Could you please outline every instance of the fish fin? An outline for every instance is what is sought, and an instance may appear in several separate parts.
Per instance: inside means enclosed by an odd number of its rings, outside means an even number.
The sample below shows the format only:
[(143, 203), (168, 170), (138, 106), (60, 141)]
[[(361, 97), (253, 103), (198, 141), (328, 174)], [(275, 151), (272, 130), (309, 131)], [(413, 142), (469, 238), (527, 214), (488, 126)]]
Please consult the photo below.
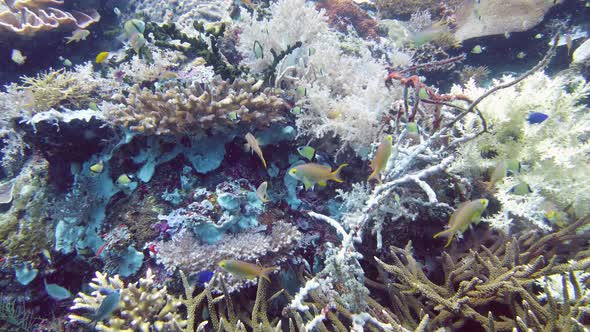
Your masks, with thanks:
[(450, 236), (445, 246), (446, 249), (451, 243), (453, 239), (455, 234), (454, 234)]
[(267, 168), (267, 164), (264, 157), (261, 155), (260, 158), (262, 162), (265, 169)]
[(326, 181), (318, 181), (318, 185), (322, 186), (323, 187), (327, 186), (327, 185)]
[(309, 178), (305, 177), (304, 176), (302, 180), (304, 184), (306, 190), (312, 189), (313, 191), (314, 185), (314, 184)]
[(442, 231), (438, 233), (437, 233), (432, 237), (434, 238), (443, 237), (454, 236), (454, 232), (450, 229), (447, 229)]
[(263, 268), (260, 273), (260, 277), (265, 279), (266, 280), (270, 283), (271, 281), (268, 275), (274, 271), (279, 269), (280, 268), (276, 266), (272, 266), (272, 267)]
[(349, 165), (345, 163), (341, 165), (334, 171), (335, 172), (330, 173), (330, 179), (336, 182), (337, 182), (341, 183), (344, 182), (339, 176), (340, 171), (346, 166), (348, 166)]
[(372, 173), (369, 176), (367, 180), (369, 182), (373, 179), (375, 179), (381, 182), (380, 175), (377, 169), (374, 169)]
[(249, 152), (253, 152), (253, 148), (252, 150), (250, 146), (248, 143), (245, 143), (243, 147), (244, 151), (246, 152), (251, 151)]

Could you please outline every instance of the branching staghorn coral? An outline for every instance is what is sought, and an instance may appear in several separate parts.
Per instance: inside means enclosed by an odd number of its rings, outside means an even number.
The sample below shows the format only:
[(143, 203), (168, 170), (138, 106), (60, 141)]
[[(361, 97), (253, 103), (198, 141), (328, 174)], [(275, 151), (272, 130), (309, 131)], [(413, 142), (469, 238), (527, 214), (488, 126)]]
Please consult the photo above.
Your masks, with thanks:
[(10, 111), (3, 117), (16, 117), (20, 116), (29, 117), (37, 113), (64, 106), (78, 108), (86, 106), (94, 97), (111, 92), (112, 82), (102, 78), (93, 70), (92, 63), (89, 62), (75, 66), (73, 70), (67, 70), (63, 68), (58, 70), (49, 69), (47, 72), (38, 74), (34, 77), (23, 76), (21, 84), (11, 84), (6, 86), (6, 92), (0, 92), (0, 106)]
[(95, 330), (102, 331), (174, 331), (179, 327), (183, 328), (187, 326), (187, 321), (181, 315), (178, 308), (183, 302), (169, 294), (166, 286), (160, 288), (156, 283), (154, 274), (148, 268), (145, 278), (140, 278), (138, 282), (125, 285), (118, 275), (110, 277), (97, 271), (90, 286), (93, 290), (91, 294), (79, 293), (70, 310), (88, 310), (91, 314), (77, 313), (72, 313), (68, 316), (71, 321), (90, 325), (93, 319), (89, 318), (96, 312), (107, 295), (101, 293), (102, 288), (120, 292), (120, 302), (114, 312), (102, 322), (96, 322)]
[(262, 89), (262, 81), (257, 81), (253, 78), (245, 79), (236, 79), (232, 82), (225, 81), (218, 77), (210, 83), (204, 86), (196, 82), (187, 87), (170, 84), (163, 84), (164, 90), (153, 91), (136, 84), (129, 89), (128, 96), (117, 94), (112, 98), (121, 104), (103, 103), (100, 107), (106, 110), (109, 117), (113, 122), (137, 132), (160, 135), (168, 134), (177, 135), (202, 133), (206, 131), (221, 132), (234, 126), (238, 121), (248, 123), (256, 127), (264, 127), (284, 119), (283, 115), (288, 105), (269, 88)]
[[(503, 236), (490, 246), (481, 246), (463, 256), (443, 253), (444, 281), (440, 284), (433, 283), (424, 273), (421, 266), (412, 256), (411, 241), (404, 249), (391, 246), (392, 265), (375, 258), (380, 267), (392, 275), (380, 289), (387, 289), (395, 315), (404, 318), (410, 328), (417, 325), (413, 318), (425, 313), (431, 318), (428, 323), (429, 330), (447, 326), (458, 329), (469, 321), (474, 321), (491, 331), (503, 331), (527, 326), (536, 330), (552, 331), (558, 327), (570, 331), (580, 327), (588, 314), (586, 307), (590, 300), (583, 296), (582, 288), (576, 275), (578, 271), (590, 272), (590, 257), (588, 249), (577, 254), (570, 251), (564, 255), (554, 252), (568, 240), (586, 246), (589, 234), (576, 234), (577, 230), (589, 224), (590, 217), (578, 221), (566, 229), (540, 238), (533, 233), (528, 232), (507, 241)], [(574, 284), (575, 294), (562, 294), (568, 300), (559, 303), (547, 292), (545, 300), (538, 300), (536, 296), (537, 279), (555, 275), (562, 275)], [(513, 316), (506, 316), (507, 312), (499, 304), (513, 308)]]

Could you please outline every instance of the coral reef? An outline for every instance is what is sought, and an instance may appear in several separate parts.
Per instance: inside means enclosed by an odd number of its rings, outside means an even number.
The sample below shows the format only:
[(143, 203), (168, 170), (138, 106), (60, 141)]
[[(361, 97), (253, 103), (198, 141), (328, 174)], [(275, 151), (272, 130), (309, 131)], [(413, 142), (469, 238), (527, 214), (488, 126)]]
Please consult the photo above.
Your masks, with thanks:
[[(551, 330), (559, 329), (572, 330), (583, 327), (588, 299), (583, 296), (579, 282), (574, 273), (590, 269), (590, 258), (587, 251), (574, 256), (569, 262), (559, 263), (558, 257), (550, 255), (556, 247), (555, 243), (568, 238), (578, 229), (589, 223), (590, 219), (581, 219), (575, 224), (557, 233), (540, 238), (530, 233), (508, 240), (502, 237), (490, 246), (483, 246), (478, 250), (472, 250), (458, 260), (447, 253), (443, 253), (445, 278), (441, 284), (434, 283), (426, 276), (417, 262), (412, 256), (412, 247), (410, 242), (404, 249), (395, 247), (390, 248), (394, 264), (387, 264), (376, 258), (379, 265), (395, 279), (387, 281), (387, 290), (391, 301), (396, 305), (395, 316), (407, 324), (413, 322), (405, 328), (415, 328), (419, 324), (412, 319), (427, 314), (430, 318), (428, 325), (431, 329), (448, 326), (458, 329), (471, 320), (492, 331), (511, 330), (516, 327), (520, 329)], [(544, 301), (536, 299), (533, 289), (538, 278), (555, 275), (562, 275), (578, 286), (571, 299), (565, 291), (566, 302), (557, 303), (545, 287), (546, 296)], [(496, 307), (500, 304), (510, 306), (511, 310), (492, 309), (492, 302)], [(587, 236), (581, 235), (578, 241), (585, 242)], [(506, 316), (509, 311), (513, 312), (512, 316)]]
[(75, 66), (73, 70), (60, 69), (56, 70), (50, 69), (46, 72), (38, 74), (34, 77), (23, 76), (21, 85), (12, 83), (6, 87), (6, 92), (0, 93), (0, 105), (11, 112), (5, 117), (31, 116), (37, 113), (50, 110), (52, 108), (67, 107), (80, 108), (86, 106), (102, 93), (107, 94), (112, 86), (108, 81), (100, 77), (94, 70), (91, 63), (87, 63)]
[(37, 157), (27, 161), (19, 174), (14, 180), (13, 194), (14, 198), (9, 209), (0, 216), (0, 253), (10, 265), (27, 262), (38, 263), (41, 259), (39, 252), (50, 249), (54, 243), (51, 234), (53, 227), (53, 223), (49, 217), (49, 211), (46, 203), (50, 198), (50, 191), (47, 184), (48, 178), (48, 162), (41, 158)]
[[(244, 231), (231, 235), (225, 235), (217, 244), (204, 244), (188, 232), (181, 233), (170, 241), (156, 242), (157, 253), (156, 258), (167, 270), (172, 271), (179, 269), (191, 275), (195, 275), (202, 271), (221, 271), (216, 263), (226, 259), (235, 259), (253, 262), (258, 261), (265, 266), (271, 266), (287, 259), (288, 253), (293, 251), (298, 245), (302, 237), (301, 233), (293, 226), (283, 221), (275, 221), (268, 233), (257, 231)], [(251, 283), (227, 274), (226, 279), (228, 289), (231, 293)]]
[(551, 1), (539, 0), (529, 1), (513, 0), (509, 1), (491, 0), (483, 0), (478, 2), (468, 1), (464, 1), (457, 7), (456, 18), (456, 22), (457, 26), (454, 34), (456, 39), (462, 41), (477, 37), (514, 32), (525, 31), (530, 29), (541, 22), (548, 10), (562, 1)]
[(49, 31), (69, 26), (76, 28), (83, 29), (100, 20), (100, 16), (97, 11), (93, 9), (83, 12), (75, 10), (69, 11), (60, 8), (64, 4), (64, 0), (3, 0), (0, 4), (0, 33), (10, 33), (30, 37), (45, 31)]
[(433, 0), (424, 1), (426, 0), (376, 0), (375, 4), (380, 13), (383, 18), (396, 18), (405, 17), (409, 18), (413, 13), (427, 10), (434, 14), (442, 3), (449, 7), (453, 7), (457, 6), (463, 2), (463, 0), (431, 1)]
[[(495, 195), (500, 201), (502, 208), (497, 214), (486, 219), (493, 227), (506, 229), (510, 227), (512, 217), (517, 216), (530, 221), (543, 228), (547, 228), (544, 212), (544, 204), (551, 202), (557, 205), (558, 210), (564, 210), (570, 205), (577, 216), (585, 216), (588, 212), (590, 183), (585, 175), (588, 171), (588, 145), (586, 141), (590, 120), (586, 107), (579, 101), (589, 93), (588, 84), (578, 80), (569, 80), (557, 77), (552, 79), (541, 73), (537, 73), (509, 88), (501, 90), (482, 101), (479, 108), (493, 131), (458, 147), (458, 157), (454, 162), (452, 169), (473, 174), (485, 173), (487, 169), (493, 168), (502, 160), (516, 160), (522, 164), (521, 171), (499, 184)], [(478, 88), (471, 81), (464, 90), (457, 86), (451, 91), (473, 97), (482, 94), (482, 89)], [(472, 133), (478, 118), (468, 114), (458, 128), (465, 133)], [(531, 123), (526, 119), (532, 112), (539, 112), (547, 115), (548, 119), (541, 123)], [(521, 183), (527, 183), (531, 192), (524, 194), (511, 190)], [(495, 81), (493, 86), (499, 86), (511, 78), (505, 78), (501, 81)]]
[(378, 35), (377, 22), (370, 17), (366, 12), (361, 9), (351, 0), (324, 0), (317, 3), (317, 8), (326, 10), (325, 14), (329, 17), (329, 21), (331, 25), (336, 26), (339, 31), (346, 32), (349, 25), (352, 25), (359, 35), (366, 38), (367, 37), (376, 38)]
[[(101, 304), (107, 296), (101, 292), (105, 289), (120, 293), (120, 302), (110, 317), (106, 317), (105, 321), (96, 322), (95, 329), (99, 331), (150, 331), (154, 329), (158, 331), (170, 331), (185, 327), (187, 322), (178, 311), (181, 301), (169, 294), (166, 286), (161, 287), (157, 285), (154, 274), (148, 268), (145, 278), (140, 278), (138, 282), (125, 284), (117, 275), (110, 277), (97, 271), (89, 286), (94, 290), (89, 294), (79, 293), (71, 309), (77, 312), (84, 311), (90, 311), (90, 317), (97, 311)], [(71, 321), (89, 325), (94, 321), (82, 313), (72, 313), (68, 316)]]
[(179, 86), (175, 84), (163, 84), (161, 89), (155, 92), (136, 84), (129, 89), (127, 96), (119, 94), (112, 97), (121, 104), (114, 104), (106, 102), (101, 105), (112, 122), (140, 133), (162, 135), (167, 134), (178, 135), (203, 133), (207, 131), (218, 132), (223, 132), (235, 126), (236, 122), (250, 123), (256, 127), (264, 127), (283, 119), (283, 115), (287, 108), (283, 100), (275, 95), (270, 88), (262, 88), (262, 82), (254, 79), (237, 79), (233, 82), (224, 81), (217, 77), (211, 83), (211, 89), (204, 89), (200, 84), (194, 83), (187, 87)]

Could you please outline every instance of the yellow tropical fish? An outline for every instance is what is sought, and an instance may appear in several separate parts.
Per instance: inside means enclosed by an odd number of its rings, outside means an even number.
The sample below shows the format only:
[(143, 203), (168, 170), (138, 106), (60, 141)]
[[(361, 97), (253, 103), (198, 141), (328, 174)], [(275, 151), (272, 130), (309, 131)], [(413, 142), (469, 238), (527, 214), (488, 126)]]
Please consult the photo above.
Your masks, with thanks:
[(496, 184), (497, 183), (503, 179), (507, 175), (508, 169), (508, 162), (506, 161), (500, 161), (496, 166), (490, 175), (490, 179), (489, 182), (485, 182), (486, 186), (486, 190), (489, 191), (493, 189)]
[(247, 150), (250, 150), (254, 152), (258, 155), (262, 162), (265, 168), (267, 168), (267, 164), (265, 160), (261, 149), (259, 144), (257, 140), (251, 133), (246, 133), (245, 138), (247, 142), (245, 146)]
[(263, 278), (269, 282), (270, 282), (270, 278), (267, 275), (279, 267), (270, 267), (264, 268), (260, 266), (250, 263), (242, 261), (236, 260), (224, 260), (219, 262), (219, 266), (231, 274), (249, 279), (253, 279), (257, 277)]
[(322, 186), (326, 186), (328, 180), (332, 180), (340, 183), (344, 181), (339, 178), (339, 174), (343, 167), (347, 166), (349, 164), (342, 164), (334, 171), (328, 166), (315, 163), (308, 163), (294, 167), (289, 170), (289, 175), (303, 182), (306, 190), (314, 187), (316, 183)]
[(383, 140), (380, 144), (370, 165), (373, 171), (369, 176), (367, 182), (373, 179), (377, 179), (381, 184), (382, 182), (380, 177), (381, 173), (386, 167), (393, 150), (393, 137), (390, 135), (386, 135)]
[(269, 202), (267, 191), (268, 185), (268, 183), (269, 182), (265, 181), (264, 182), (260, 184), (256, 191), (256, 196), (264, 203)]
[(105, 51), (103, 52), (101, 52), (96, 56), (95, 61), (98, 64), (102, 63), (108, 58), (109, 54), (109, 52)]
[(83, 29), (77, 29), (73, 31), (71, 36), (64, 38), (67, 40), (66, 44), (68, 44), (75, 41), (76, 42), (78, 42), (82, 40), (86, 40), (86, 38), (90, 35), (90, 31)]
[(433, 238), (436, 238), (440, 236), (449, 238), (445, 246), (447, 248), (458, 231), (464, 232), (472, 222), (479, 223), (482, 214), (488, 206), (488, 199), (478, 199), (468, 202), (462, 203), (451, 216), (449, 222), (449, 228), (434, 235)]
[(99, 162), (90, 166), (90, 171), (91, 175), (97, 175), (103, 172), (104, 168), (104, 165), (102, 161)]

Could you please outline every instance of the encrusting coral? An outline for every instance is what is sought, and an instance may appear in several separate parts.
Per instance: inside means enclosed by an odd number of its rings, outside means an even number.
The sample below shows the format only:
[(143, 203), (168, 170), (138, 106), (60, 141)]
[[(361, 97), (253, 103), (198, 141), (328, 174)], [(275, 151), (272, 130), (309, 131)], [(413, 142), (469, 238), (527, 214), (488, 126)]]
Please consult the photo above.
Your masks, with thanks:
[(140, 278), (138, 282), (126, 284), (117, 275), (110, 277), (98, 271), (90, 286), (93, 290), (90, 294), (79, 293), (70, 310), (83, 310), (90, 311), (90, 314), (72, 313), (68, 316), (71, 321), (86, 324), (92, 324), (92, 315), (96, 312), (107, 295), (103, 294), (101, 290), (106, 289), (120, 292), (120, 302), (111, 316), (100, 322), (96, 322), (96, 331), (140, 331), (144, 332), (153, 331), (173, 331), (180, 327), (185, 327), (188, 323), (180, 314), (178, 308), (183, 302), (169, 294), (166, 286), (160, 287), (156, 283), (154, 274), (148, 268), (145, 278)]
[(83, 29), (100, 20), (100, 16), (97, 11), (93, 9), (83, 12), (74, 10), (68, 11), (59, 8), (64, 4), (64, 0), (3, 0), (0, 4), (0, 33), (11, 33), (30, 37), (41, 32), (53, 30), (68, 26), (75, 28)]
[(118, 93), (113, 98), (122, 104), (103, 103), (100, 107), (105, 109), (110, 119), (115, 123), (137, 132), (160, 135), (169, 134), (177, 135), (201, 133), (210, 130), (217, 132), (234, 126), (236, 122), (249, 123), (256, 127), (265, 127), (284, 118), (283, 115), (288, 105), (269, 88), (262, 88), (262, 81), (257, 81), (253, 78), (245, 79), (236, 79), (231, 83), (216, 77), (211, 83), (210, 88), (203, 88), (199, 83), (193, 83), (188, 88), (175, 85), (167, 86), (165, 90), (152, 91), (146, 88), (142, 88), (137, 84), (130, 88), (128, 97)]
[[(287, 254), (297, 247), (302, 235), (295, 227), (282, 221), (276, 221), (268, 235), (263, 232), (246, 231), (226, 236), (217, 244), (203, 244), (188, 232), (184, 232), (171, 241), (165, 242), (157, 242), (155, 247), (158, 251), (156, 258), (167, 270), (172, 271), (179, 269), (190, 275), (194, 275), (205, 270), (213, 271), (221, 270), (216, 263), (226, 259), (233, 259), (253, 262), (258, 261), (265, 266), (269, 266), (279, 263), (287, 258)], [(228, 274), (226, 281), (229, 291), (233, 292), (249, 284), (246, 280), (237, 278)]]
[(34, 158), (26, 163), (20, 173), (14, 180), (13, 199), (9, 210), (0, 216), (0, 255), (7, 258), (8, 264), (19, 264), (25, 262), (31, 262), (35, 264), (43, 260), (38, 254), (43, 250), (49, 250), (53, 245), (52, 228), (54, 224), (50, 221), (47, 203), (49, 192), (47, 188), (48, 176), (48, 162), (40, 158)]

